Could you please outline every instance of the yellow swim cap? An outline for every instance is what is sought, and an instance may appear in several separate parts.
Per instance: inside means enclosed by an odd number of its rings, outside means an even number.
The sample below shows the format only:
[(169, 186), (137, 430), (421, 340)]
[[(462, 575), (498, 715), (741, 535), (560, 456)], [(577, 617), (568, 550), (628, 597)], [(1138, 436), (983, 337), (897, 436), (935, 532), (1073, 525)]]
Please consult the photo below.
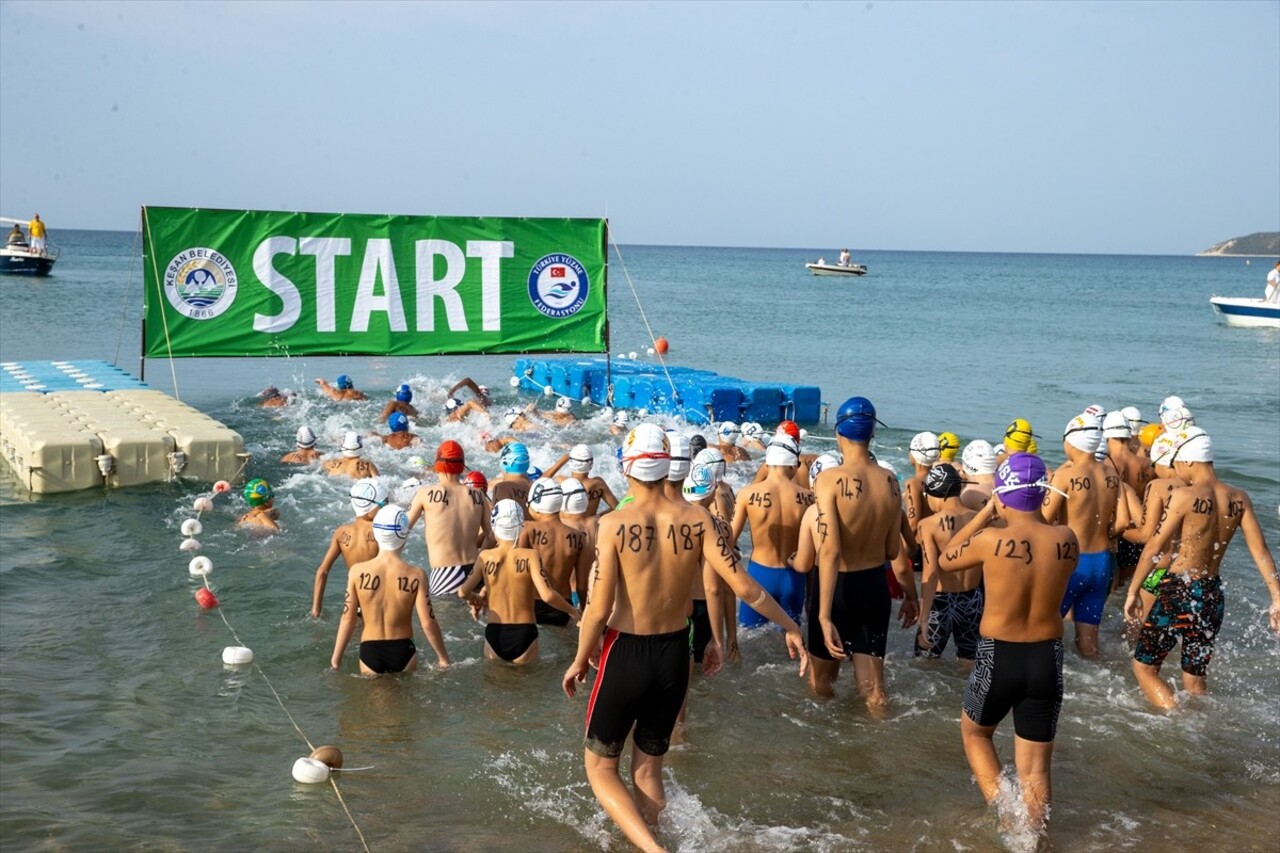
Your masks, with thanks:
[(1028, 445), (1025, 452), (1034, 454), (1038, 454), (1038, 447), (1037, 443), (1034, 438), (1029, 440)]
[(938, 435), (940, 451), (940, 461), (953, 461), (958, 453), (960, 445), (959, 439), (954, 433), (948, 432), (942, 432)]
[(1155, 441), (1164, 431), (1163, 425), (1158, 423), (1151, 423), (1143, 427), (1139, 434), (1140, 441), (1143, 446), (1150, 449)]
[(1006, 429), (1003, 442), (1004, 446), (1011, 451), (1020, 451), (1033, 452), (1028, 449), (1034, 440), (1031, 424), (1026, 419), (1018, 418), (1011, 422)]

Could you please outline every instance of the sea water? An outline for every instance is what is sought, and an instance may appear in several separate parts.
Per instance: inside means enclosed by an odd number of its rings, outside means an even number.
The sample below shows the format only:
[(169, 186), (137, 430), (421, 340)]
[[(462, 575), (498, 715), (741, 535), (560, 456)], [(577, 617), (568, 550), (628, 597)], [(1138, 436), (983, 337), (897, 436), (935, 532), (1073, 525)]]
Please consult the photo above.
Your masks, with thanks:
[[(410, 381), (427, 450), (445, 436), (463, 441), (471, 465), (496, 474), (496, 459), (481, 450), (480, 423), (440, 427), (435, 416), (451, 382), (470, 375), (512, 404), (511, 357), (147, 361), (145, 379), (241, 431), (254, 458), (247, 473), (273, 482), (284, 531), (266, 539), (233, 529), (240, 498), (219, 496), (200, 536), (221, 609), (199, 610), (178, 529), (204, 487), (188, 483), (32, 497), (6, 472), (0, 475), (0, 834), (7, 849), (259, 849), (511, 851), (628, 849), (593, 799), (582, 769), (583, 698), (565, 699), (558, 682), (575, 651), (573, 632), (544, 628), (540, 663), (520, 670), (482, 660), (482, 631), (456, 599), (435, 605), (455, 666), (399, 678), (359, 679), (351, 650), (339, 674), (328, 671), (345, 570), (334, 568), (321, 620), (307, 617), (314, 573), (334, 527), (350, 519), (346, 482), (277, 463), (304, 422), (330, 451), (345, 428), (369, 432), (391, 389)], [(1060, 428), (1086, 405), (1137, 405), (1150, 418), (1164, 395), (1179, 393), (1214, 438), (1220, 476), (1249, 490), (1268, 542), (1280, 545), (1280, 331), (1229, 328), (1214, 320), (1208, 296), (1260, 294), (1270, 262), (1223, 258), (860, 252), (871, 273), (863, 279), (812, 278), (802, 263), (836, 251), (622, 246), (609, 265), (612, 349), (644, 355), (651, 342), (632, 289), (654, 331), (671, 341), (670, 361), (752, 380), (818, 384), (833, 408), (854, 393), (872, 398), (887, 426), (877, 438), (876, 453), (905, 475), (909, 437), (926, 429), (998, 441), (1011, 418), (1029, 418), (1050, 464), (1061, 462)], [(1002, 830), (973, 785), (957, 731), (964, 678), (950, 659), (924, 663), (911, 658), (912, 631), (892, 630), (886, 666), (892, 708), (886, 720), (871, 719), (843, 673), (835, 700), (815, 700), (769, 629), (744, 637), (742, 663), (691, 684), (689, 727), (666, 761), (668, 801), (660, 838), (679, 851), (991, 850), (1034, 846)], [(1280, 844), (1280, 643), (1266, 628), (1266, 594), (1243, 541), (1233, 543), (1222, 566), (1229, 604), (1209, 680), (1213, 692), (1164, 715), (1150, 709), (1135, 685), (1114, 596), (1102, 626), (1102, 661), (1081, 660), (1068, 645), (1065, 699), (1053, 764), (1054, 800), (1047, 850), (1276, 849)], [(0, 281), (0, 360), (104, 358), (138, 374), (142, 277), (133, 233), (53, 232), (64, 251), (52, 278)], [(534, 463), (545, 465), (578, 440), (594, 445), (600, 472), (621, 492), (611, 436), (596, 411), (575, 406), (581, 425), (532, 439)], [(333, 787), (296, 785), (289, 770), (310, 744), (338, 744), (350, 768)], [(315, 395), (313, 379), (342, 373), (371, 395), (370, 403), (341, 405)], [(413, 453), (372, 446), (368, 452), (391, 487), (411, 474)], [(269, 383), (299, 393), (287, 409), (259, 409), (254, 394)], [(242, 643), (255, 650), (255, 666), (224, 670), (221, 648)], [(830, 425), (808, 424), (807, 449), (830, 445)], [(1011, 759), (1011, 721), (995, 738), (1003, 758)], [(419, 531), (405, 551), (415, 563), (426, 558)]]

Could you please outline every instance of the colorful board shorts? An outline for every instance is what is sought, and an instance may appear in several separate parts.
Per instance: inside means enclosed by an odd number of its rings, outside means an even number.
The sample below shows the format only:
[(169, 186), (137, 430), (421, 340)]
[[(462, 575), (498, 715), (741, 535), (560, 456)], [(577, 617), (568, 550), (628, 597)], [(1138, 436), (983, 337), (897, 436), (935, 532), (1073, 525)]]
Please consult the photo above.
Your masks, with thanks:
[(1182, 645), (1180, 668), (1189, 675), (1203, 677), (1212, 658), (1215, 640), (1223, 622), (1225, 605), (1220, 577), (1216, 575), (1188, 581), (1184, 575), (1168, 572), (1159, 582), (1156, 592), (1156, 599), (1142, 627), (1134, 652), (1134, 660), (1158, 668), (1180, 640)]
[(670, 738), (687, 690), (689, 679), (689, 628), (656, 636), (628, 634), (606, 628), (598, 671), (587, 708), (585, 747), (604, 758), (617, 758), (622, 752), (627, 735), (631, 733), (635, 747), (648, 755), (662, 756), (669, 750)]
[(1029, 643), (1012, 642), (980, 638), (974, 667), (970, 674), (963, 701), (964, 714), (973, 722), (981, 726), (996, 726), (1012, 709), (1016, 736), (1028, 741), (1049, 742), (1054, 739), (1063, 697), (1063, 650), (1061, 638)]

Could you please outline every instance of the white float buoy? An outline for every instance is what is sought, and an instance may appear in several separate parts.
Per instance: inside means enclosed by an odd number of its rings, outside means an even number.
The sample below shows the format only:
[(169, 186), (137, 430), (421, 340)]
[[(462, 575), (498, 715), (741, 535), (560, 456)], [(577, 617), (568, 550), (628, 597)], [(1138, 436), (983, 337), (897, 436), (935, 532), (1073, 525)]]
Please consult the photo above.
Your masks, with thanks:
[(544, 386), (543, 391), (544, 395), (549, 397), (554, 395), (554, 391), (550, 385)]
[(201, 549), (201, 545), (199, 541), (193, 538), (186, 538), (181, 544), (179, 549), (183, 552), (197, 552)]
[(591, 399), (589, 395), (583, 397), (580, 402), (582, 406), (586, 406), (591, 404)]
[(656, 355), (656, 351), (654, 347), (650, 347), (648, 348), (647, 349), (647, 355), (652, 356)]
[(637, 351), (630, 351), (627, 355), (628, 359), (633, 360), (637, 359)]
[(223, 649), (222, 654), (222, 660), (224, 664), (233, 665), (242, 665), (252, 663), (254, 659), (253, 651), (247, 647), (241, 646), (228, 646)]
[(518, 388), (521, 382), (520, 377), (512, 376), (509, 381), (510, 386), (513, 388)]
[(317, 784), (327, 782), (330, 777), (330, 768), (321, 761), (308, 757), (300, 757), (295, 762), (292, 769), (292, 775), (295, 781), (304, 784)]
[(193, 509), (198, 512), (207, 512), (213, 510), (213, 505), (210, 498), (202, 495), (196, 498), (193, 503)]
[(180, 529), (182, 534), (187, 537), (193, 537), (202, 534), (202, 524), (196, 519), (187, 519), (183, 521)]
[(207, 556), (197, 556), (190, 561), (189, 566), (189, 572), (192, 577), (202, 577), (208, 574), (212, 569), (212, 562)]
[(802, 427), (799, 432), (800, 438), (803, 439), (808, 436), (808, 431)]

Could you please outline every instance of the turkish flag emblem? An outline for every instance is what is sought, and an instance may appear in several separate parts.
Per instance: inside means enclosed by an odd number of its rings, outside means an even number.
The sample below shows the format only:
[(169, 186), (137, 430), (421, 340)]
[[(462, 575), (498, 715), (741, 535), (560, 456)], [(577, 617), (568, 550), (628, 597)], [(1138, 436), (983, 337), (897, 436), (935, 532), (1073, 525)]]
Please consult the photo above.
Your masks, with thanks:
[(550, 269), (550, 274), (552, 278), (566, 278), (566, 267), (562, 266), (552, 266)]

